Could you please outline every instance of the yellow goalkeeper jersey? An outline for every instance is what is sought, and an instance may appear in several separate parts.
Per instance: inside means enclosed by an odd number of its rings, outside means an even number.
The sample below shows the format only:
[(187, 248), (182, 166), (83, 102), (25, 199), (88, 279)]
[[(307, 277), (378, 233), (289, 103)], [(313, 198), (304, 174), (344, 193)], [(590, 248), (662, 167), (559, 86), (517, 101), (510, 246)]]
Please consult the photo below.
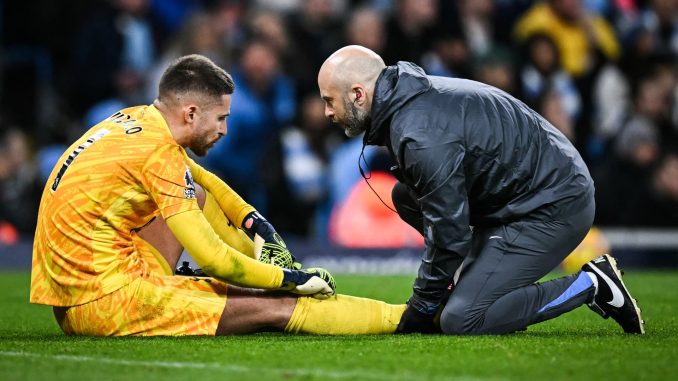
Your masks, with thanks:
[(73, 306), (95, 300), (124, 286), (147, 271), (136, 249), (134, 236), (138, 230), (160, 213), (165, 219), (175, 214), (199, 209), (188, 158), (184, 149), (175, 142), (164, 119), (154, 106), (141, 106), (124, 109), (90, 129), (63, 154), (50, 176), (42, 195), (33, 250), (30, 302), (59, 306)]

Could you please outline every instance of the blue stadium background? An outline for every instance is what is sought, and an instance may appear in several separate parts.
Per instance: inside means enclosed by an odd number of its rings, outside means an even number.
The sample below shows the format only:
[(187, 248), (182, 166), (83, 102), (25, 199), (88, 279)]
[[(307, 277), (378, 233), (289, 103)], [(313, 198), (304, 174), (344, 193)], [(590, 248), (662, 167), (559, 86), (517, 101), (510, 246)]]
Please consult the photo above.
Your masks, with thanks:
[[(532, 106), (570, 138), (587, 162), (596, 182), (597, 200), (596, 222), (613, 251), (628, 265), (677, 267), (678, 259), (678, 0), (283, 0), (157, 0), (0, 1), (0, 266), (28, 268), (40, 192), (52, 166), (65, 148), (88, 127), (125, 106), (152, 103), (162, 69), (175, 58), (192, 52), (206, 55), (233, 74), (236, 85), (228, 134), (203, 162), (271, 220), (299, 256), (341, 271), (414, 272), (422, 249), (405, 226), (380, 230), (399, 218), (382, 206), (376, 197), (368, 197), (358, 171), (359, 139), (349, 140), (325, 119), (316, 84), (317, 69), (331, 52), (346, 44), (362, 44), (381, 54), (388, 65), (402, 59), (420, 64), (429, 74), (469, 78), (497, 86)], [(367, 164), (374, 174), (390, 167), (386, 153), (373, 148), (366, 151)]]

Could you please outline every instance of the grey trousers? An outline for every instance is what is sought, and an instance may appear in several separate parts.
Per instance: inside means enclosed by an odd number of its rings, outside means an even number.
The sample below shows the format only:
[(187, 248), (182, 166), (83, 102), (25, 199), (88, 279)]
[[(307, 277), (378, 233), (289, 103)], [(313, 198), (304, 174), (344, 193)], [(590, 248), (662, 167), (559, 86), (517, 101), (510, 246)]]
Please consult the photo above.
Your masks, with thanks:
[[(590, 193), (570, 204), (552, 206), (532, 216), (500, 226), (489, 228), (474, 228), (472, 250), (464, 259), (459, 278), (441, 314), (441, 329), (448, 334), (500, 334), (523, 330), (529, 325), (553, 318), (587, 303), (593, 298), (594, 286), (587, 274), (581, 272), (568, 276), (541, 283), (534, 283), (555, 268), (584, 238), (593, 223), (595, 208), (591, 189)], [(416, 229), (422, 231), (422, 216), (416, 200), (403, 184), (398, 183), (393, 191), (393, 201), (401, 217)]]

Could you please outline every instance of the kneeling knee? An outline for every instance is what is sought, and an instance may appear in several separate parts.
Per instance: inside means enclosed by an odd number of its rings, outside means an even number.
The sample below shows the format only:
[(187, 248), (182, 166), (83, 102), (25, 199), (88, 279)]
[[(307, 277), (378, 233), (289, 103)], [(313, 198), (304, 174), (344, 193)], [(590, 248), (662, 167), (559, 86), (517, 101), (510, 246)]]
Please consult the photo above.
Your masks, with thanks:
[(445, 308), (441, 315), (440, 322), (443, 333), (453, 335), (465, 335), (477, 333), (476, 329), (478, 318), (469, 314), (467, 310), (455, 308)]
[(465, 329), (465, 317), (450, 313), (446, 314), (444, 312), (441, 316), (440, 322), (443, 333), (453, 335), (459, 335), (468, 334), (467, 329)]

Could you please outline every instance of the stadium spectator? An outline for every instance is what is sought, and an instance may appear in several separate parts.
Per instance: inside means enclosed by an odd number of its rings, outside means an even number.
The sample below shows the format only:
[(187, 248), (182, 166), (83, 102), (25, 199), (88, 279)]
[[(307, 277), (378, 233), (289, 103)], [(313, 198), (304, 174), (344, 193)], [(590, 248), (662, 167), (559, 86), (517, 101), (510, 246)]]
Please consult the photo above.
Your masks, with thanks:
[(516, 80), (514, 59), (512, 54), (509, 50), (502, 48), (497, 48), (490, 52), (476, 57), (473, 63), (473, 79), (478, 81), (498, 88), (510, 94), (516, 94), (518, 90), (517, 79)]
[[(329, 161), (332, 154), (343, 140), (335, 130), (328, 128), (322, 100), (318, 98), (317, 94), (313, 93), (304, 97), (300, 106), (299, 118), (298, 123), (289, 126), (283, 130), (281, 135), (282, 153), (282, 162), (286, 183), (276, 189), (280, 190), (287, 188), (290, 192), (277, 192), (272, 197), (279, 198), (277, 211), (279, 218), (270, 217), (284, 231), (300, 235), (298, 236), (318, 235), (324, 224), (316, 219), (323, 218), (317, 215), (319, 206), (329, 198)], [(285, 222), (277, 222), (284, 218)]]
[[(650, 205), (652, 198), (651, 192), (653, 176), (652, 172), (661, 154), (660, 123), (667, 120), (670, 108), (666, 94), (659, 83), (656, 76), (648, 75), (638, 80), (634, 90), (634, 108), (614, 141), (614, 152), (594, 171), (597, 187), (597, 205), (596, 224), (624, 226), (653, 225), (653, 217), (647, 213), (653, 211)], [(618, 192), (621, 188), (625, 192)]]
[(338, 16), (338, 10), (334, 8), (331, 0), (302, 0), (299, 9), (290, 15), (287, 21), (287, 28), (293, 43), (295, 55), (290, 65), (296, 69), (293, 73), (298, 84), (298, 90), (302, 95), (316, 89), (314, 76), (308, 73), (316, 73), (326, 56), (330, 53), (341, 43), (342, 31)]
[(384, 59), (388, 63), (394, 63), (398, 60), (407, 60), (416, 62), (420, 62), (423, 55), (430, 49), (430, 45), (436, 22), (436, 12), (438, 4), (438, 0), (397, 0), (395, 7), (391, 15), (386, 22), (386, 45), (383, 52)]
[(309, 77), (305, 66), (299, 65), (299, 57), (305, 53), (299, 52), (298, 48), (295, 43), (291, 38), (287, 25), (283, 16), (269, 11), (255, 11), (249, 19), (248, 30), (251, 38), (265, 42), (274, 49), (280, 63), (280, 72), (290, 77), (294, 80), (296, 88), (300, 88), (299, 83), (301, 83)]
[(654, 70), (650, 69), (649, 73), (637, 79), (634, 83), (632, 89), (634, 95), (635, 107), (631, 116), (645, 118), (651, 123), (660, 135), (660, 140), (663, 145), (671, 145), (676, 143), (676, 131), (671, 119), (674, 105), (672, 97), (676, 86), (676, 73), (672, 70), (666, 70), (666, 67), (660, 66), (654, 66)]
[(573, 77), (583, 101), (581, 115), (575, 127), (575, 146), (582, 155), (586, 161), (590, 161), (595, 152), (590, 152), (589, 147), (593, 129), (590, 118), (593, 113), (591, 102), (593, 86), (600, 71), (606, 63), (617, 60), (621, 52), (619, 44), (613, 28), (604, 18), (586, 9), (583, 0), (548, 0), (537, 3), (522, 16), (515, 28), (514, 34), (519, 44), (525, 41), (534, 34), (542, 34), (550, 36), (558, 47), (563, 69)]
[(457, 4), (459, 11), (458, 21), (471, 51), (474, 56), (478, 56), (485, 55), (493, 49), (497, 40), (494, 27), (495, 23), (494, 13), (495, 9), (494, 0), (458, 0)]
[(276, 52), (283, 62), (287, 62), (288, 56), (295, 55), (290, 42), (287, 29), (283, 19), (277, 13), (262, 11), (257, 11), (251, 18), (249, 24), (250, 33), (253, 38), (265, 41), (275, 48)]
[[(633, 227), (637, 226), (660, 227), (675, 227), (678, 223), (678, 192), (676, 192), (676, 175), (678, 154), (675, 149), (667, 151), (663, 158), (658, 156), (657, 142), (648, 142), (648, 137), (639, 136), (642, 132), (630, 133), (634, 126), (627, 126), (620, 136), (628, 140), (635, 138), (640, 141), (634, 144), (635, 150), (634, 156), (628, 159), (616, 158), (607, 162), (597, 172), (596, 182), (600, 188), (596, 198), (600, 200), (600, 209), (596, 213), (596, 221), (601, 224), (612, 226)], [(642, 166), (641, 160), (649, 160), (653, 159), (650, 163)], [(611, 187), (618, 187), (615, 193)], [(624, 189), (623, 193), (617, 190)]]
[(230, 51), (238, 51), (244, 48), (248, 39), (246, 21), (246, 15), (249, 10), (249, 2), (244, 0), (215, 0), (212, 5), (205, 8), (206, 12), (214, 16), (217, 29), (217, 34), (222, 37), (222, 42), (226, 49)]
[(186, 21), (190, 19), (193, 13), (199, 11), (201, 7), (206, 1), (204, 0), (164, 0), (160, 1), (150, 1), (150, 9), (152, 16), (160, 26), (163, 32), (171, 35), (184, 28)]
[(583, 4), (583, 0), (547, 0), (538, 2), (519, 20), (515, 30), (515, 35), (519, 42), (523, 42), (535, 34), (543, 34), (551, 37), (558, 47), (563, 67), (569, 74), (576, 78), (580, 78), (586, 75), (598, 65), (601, 58), (608, 60), (616, 60), (621, 52), (614, 31), (605, 19), (587, 11)]
[[(327, 271), (320, 269), (299, 270), (279, 267), (294, 267), (293, 258), (273, 226), (218, 178), (188, 158), (185, 148), (202, 157), (225, 133), (234, 85), (229, 75), (205, 57), (193, 55), (180, 58), (168, 68), (160, 82), (158, 99), (151, 105), (124, 109), (91, 129), (66, 151), (52, 173), (44, 191), (35, 239), (30, 302), (54, 306), (55, 317), (62, 330), (68, 335), (120, 336), (131, 335), (214, 335), (238, 334), (268, 330), (331, 334), (393, 333), (404, 309), (404, 305), (390, 305), (377, 301), (334, 294), (334, 280)], [(184, 246), (211, 277), (173, 277), (172, 271)], [(264, 239), (260, 260), (256, 260), (254, 244), (245, 234)], [(261, 289), (291, 291), (300, 295), (266, 292)]]
[(593, 165), (598, 164), (603, 156), (609, 143), (618, 134), (628, 115), (628, 110), (633, 107), (632, 104), (630, 83), (625, 75), (617, 65), (606, 65), (601, 71), (598, 77), (593, 84), (591, 101), (593, 142), (589, 147)]
[(179, 57), (191, 54), (199, 54), (208, 57), (220, 67), (227, 67), (230, 62), (231, 56), (231, 52), (224, 43), (221, 28), (214, 16), (205, 12), (196, 12), (187, 19), (182, 29), (174, 38), (150, 71), (146, 89), (146, 98), (150, 102), (155, 98), (161, 77), (168, 65)]
[(678, 20), (675, 15), (678, 14), (678, 1), (674, 0), (650, 0), (648, 6), (642, 10), (627, 33), (627, 35), (632, 37), (639, 34), (646, 35), (649, 50), (655, 54), (670, 54), (674, 55), (678, 54)]
[(301, 0), (255, 0), (258, 8), (267, 11), (286, 14), (294, 12), (300, 5)]
[(570, 124), (576, 120), (581, 110), (581, 98), (571, 77), (562, 69), (558, 49), (550, 37), (540, 34), (535, 34), (526, 41), (522, 56), (525, 61), (522, 65), (519, 73), (521, 86), (520, 91), (521, 97), (528, 105), (537, 106), (537, 100), (544, 97), (548, 89), (552, 90), (560, 103), (560, 108), (565, 112)]
[[(387, 67), (379, 55), (363, 47), (350, 46), (339, 49), (326, 60), (318, 75), (318, 82), (327, 117), (342, 127), (347, 136), (354, 137), (364, 133), (364, 145), (386, 146), (398, 168), (395, 172), (399, 182), (393, 187), (392, 198), (399, 215), (425, 238), (426, 249), (408, 304), (398, 328), (398, 332), (443, 332), (449, 334), (500, 334), (525, 329), (530, 325), (551, 319), (585, 304), (604, 317), (613, 317), (627, 333), (644, 333), (643, 322), (635, 301), (624, 287), (613, 257), (604, 256), (586, 264), (579, 273), (541, 283), (535, 283), (560, 263), (582, 240), (591, 227), (595, 211), (593, 182), (582, 159), (570, 142), (543, 118), (507, 93), (474, 81), (427, 76), (420, 67), (408, 62)], [(613, 293), (618, 301), (608, 304)], [(434, 317), (439, 313), (439, 326)]]
[(652, 207), (646, 212), (649, 218), (647, 225), (653, 226), (670, 227), (674, 227), (678, 225), (678, 151), (674, 148), (667, 153), (661, 162), (659, 168), (654, 174), (652, 194)]
[(39, 194), (41, 186), (37, 176), (37, 169), (31, 156), (28, 139), (23, 131), (15, 127), (9, 127), (2, 125), (0, 129), (0, 173), (0, 225), (5, 225), (2, 229), (6, 232), (15, 231), (20, 236), (28, 237), (33, 234), (38, 207)]
[[(637, 117), (628, 122), (620, 134), (616, 137), (614, 154), (605, 160), (598, 170), (594, 171), (597, 187), (596, 196), (597, 200), (596, 223), (608, 226), (634, 226), (648, 224), (644, 220), (639, 218), (639, 213), (643, 213), (647, 209), (649, 198), (648, 190), (652, 176), (652, 169), (660, 153), (656, 128), (648, 119)], [(625, 191), (619, 193), (620, 188)]]
[[(676, 56), (669, 51), (656, 51), (651, 32), (643, 28), (635, 28), (630, 32), (623, 34), (624, 51), (618, 65), (606, 65), (601, 71), (594, 84), (594, 90), (592, 102), (594, 122), (593, 127), (600, 146), (598, 156), (603, 156), (605, 149), (620, 131), (629, 115), (629, 110), (634, 110), (634, 101), (632, 92), (637, 83), (654, 72), (667, 74), (661, 75), (664, 86), (671, 87), (674, 81)], [(676, 109), (675, 105), (671, 106)]]
[(213, 152), (205, 161), (208, 167), (228, 182), (230, 186), (247, 198), (256, 208), (267, 213), (267, 185), (264, 181), (265, 169), (280, 161), (280, 155), (274, 155), (276, 147), (271, 146), (276, 140), (281, 129), (293, 119), (296, 107), (295, 89), (293, 81), (279, 71), (279, 63), (275, 48), (260, 40), (253, 40), (247, 44), (240, 59), (240, 63), (233, 71), (233, 78), (238, 89), (233, 95), (232, 116), (230, 120), (229, 139), (222, 140), (214, 147)]
[(657, 122), (660, 127), (660, 132), (662, 145), (666, 147), (674, 147), (678, 146), (678, 73), (675, 68), (678, 63), (678, 56), (677, 56), (668, 61), (662, 62), (655, 66), (655, 74), (658, 90), (658, 95), (663, 106), (663, 113)]
[(133, 98), (132, 103), (144, 100), (144, 80), (154, 62), (157, 49), (155, 31), (156, 27), (148, 16), (149, 0), (113, 0), (106, 3), (90, 17), (78, 33), (74, 51), (73, 85), (74, 89), (74, 105), (78, 111), (85, 110), (97, 102), (117, 95), (120, 90)]
[(463, 78), (471, 78), (472, 56), (470, 49), (464, 35), (456, 31), (452, 31), (445, 29), (440, 29), (436, 33), (432, 41), (432, 49), (422, 56), (422, 66), (428, 74), (439, 76)]
[(561, 132), (566, 138), (572, 142), (574, 142), (575, 138), (573, 121), (571, 117), (567, 112), (564, 106), (564, 101), (561, 94), (552, 86), (545, 88), (536, 103), (535, 111), (536, 111)]
[(383, 17), (381, 13), (371, 8), (365, 7), (358, 8), (351, 13), (349, 20), (346, 26), (345, 35), (345, 41), (349, 44), (354, 44), (364, 46), (376, 52), (381, 52), (384, 48), (386, 40)]

